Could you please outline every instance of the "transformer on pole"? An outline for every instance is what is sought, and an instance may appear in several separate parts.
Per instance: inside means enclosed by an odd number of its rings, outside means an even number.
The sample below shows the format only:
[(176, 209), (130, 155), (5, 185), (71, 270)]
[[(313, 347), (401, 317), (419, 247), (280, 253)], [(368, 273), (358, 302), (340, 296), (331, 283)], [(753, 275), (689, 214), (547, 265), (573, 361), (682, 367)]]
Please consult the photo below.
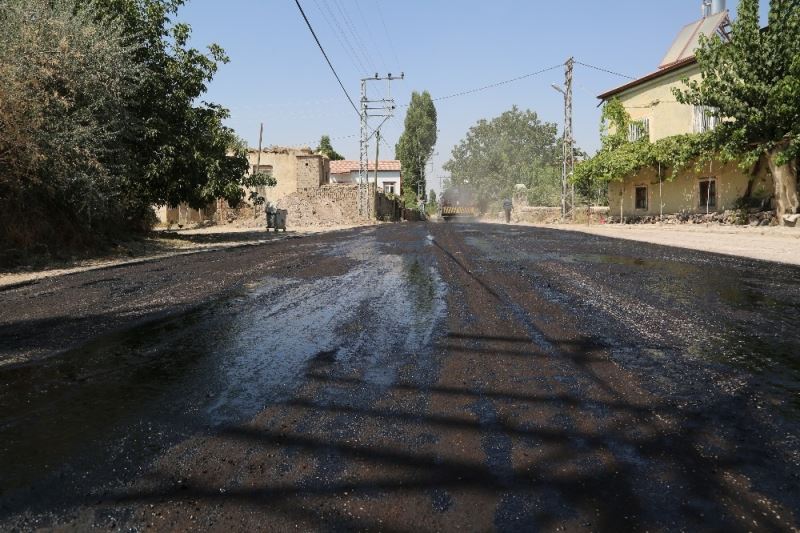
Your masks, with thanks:
[[(361, 79), (360, 122), (360, 152), (358, 186), (358, 214), (363, 217), (370, 217), (374, 202), (370, 202), (369, 197), (368, 168), (368, 157), (369, 141), (373, 134), (377, 133), (385, 122), (394, 115), (394, 111), (396, 107), (394, 100), (391, 96), (391, 81), (398, 79), (404, 79), (404, 72), (398, 77), (391, 74), (381, 77), (376, 73), (374, 77)], [(367, 94), (367, 83), (371, 81), (387, 81), (388, 89), (386, 98), (375, 100), (369, 100)], [(384, 119), (374, 131), (370, 132), (369, 117), (383, 117)], [(378, 104), (374, 107), (369, 107), (373, 104)], [(376, 176), (377, 174), (377, 161), (376, 163)]]
[(366, 211), (366, 199), (367, 193), (363, 190), (367, 185), (368, 145), (368, 105), (366, 91), (366, 79), (361, 79), (360, 106), (360, 151), (359, 166), (358, 189), (358, 214), (363, 217), (367, 216)]

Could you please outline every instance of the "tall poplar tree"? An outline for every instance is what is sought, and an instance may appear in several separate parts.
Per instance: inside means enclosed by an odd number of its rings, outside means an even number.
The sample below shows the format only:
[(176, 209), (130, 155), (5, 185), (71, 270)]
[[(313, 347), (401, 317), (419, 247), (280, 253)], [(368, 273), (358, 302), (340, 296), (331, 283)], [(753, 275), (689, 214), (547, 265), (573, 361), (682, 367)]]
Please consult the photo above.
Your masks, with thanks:
[(425, 176), (425, 167), (433, 152), (437, 139), (437, 113), (431, 95), (425, 91), (421, 93), (413, 92), (405, 120), (405, 129), (398, 142), (395, 149), (396, 157), (401, 161), (403, 174), (402, 187), (402, 194), (407, 206), (415, 206), (418, 192), (424, 195), (426, 181)]

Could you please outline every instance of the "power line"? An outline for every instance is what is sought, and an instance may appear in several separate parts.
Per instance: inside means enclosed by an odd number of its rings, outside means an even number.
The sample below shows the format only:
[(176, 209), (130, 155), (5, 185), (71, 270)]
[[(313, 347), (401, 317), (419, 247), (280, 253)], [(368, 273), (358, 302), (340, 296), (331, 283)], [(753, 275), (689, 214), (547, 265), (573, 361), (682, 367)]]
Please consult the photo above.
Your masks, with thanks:
[[(345, 7), (341, 4), (340, 0), (332, 0), (341, 15), (345, 28), (350, 32), (356, 47), (360, 52), (366, 63), (371, 69), (368, 73), (377, 72), (378, 70), (372, 57), (360, 36), (360, 32), (356, 31), (355, 27)], [(378, 91), (383, 95), (382, 89), (378, 86)]]
[(342, 90), (356, 113), (360, 115), (359, 110), (343, 84), (339, 76), (328, 57), (306, 15), (299, 1), (300, 0), (294, 0), (307, 26), (315, 40), (327, 63), (338, 82)]
[[(439, 101), (453, 98), (475, 93), (508, 84), (551, 71), (563, 67), (563, 62), (558, 64), (535, 72), (530, 73), (510, 79), (501, 81), (480, 87), (463, 91), (445, 96), (434, 98), (431, 100), (435, 101)], [(407, 107), (411, 104), (404, 104), (399, 107)]]
[(634, 80), (636, 78), (623, 74), (603, 68), (581, 62), (576, 60), (575, 63), (579, 65), (593, 69), (602, 72), (610, 74), (624, 78)]
[(366, 31), (368, 39), (374, 43), (375, 45), (372, 50), (377, 54), (378, 61), (384, 68), (387, 72), (389, 69), (388, 64), (382, 54), (378, 45), (378, 40), (374, 36), (371, 29), (371, 24), (369, 24), (360, 5), (359, 0), (354, 1), (359, 15)]
[(341, 16), (345, 30), (349, 32), (355, 45), (355, 47), (360, 53), (366, 64), (374, 73), (376, 66), (366, 47), (361, 39), (345, 9), (338, 0), (332, 0), (333, 4), (339, 12)]
[(337, 29), (331, 21), (335, 20), (338, 26), (338, 21), (335, 16), (330, 7), (327, 3), (323, 1), (327, 14), (323, 10), (318, 0), (313, 0), (316, 6), (326, 23), (349, 58), (351, 63), (356, 71), (363, 72), (368, 72), (368, 70), (357, 55), (349, 40), (343, 41), (342, 36), (347, 40), (347, 36)]
[(387, 40), (391, 51), (395, 60), (396, 65), (400, 67), (401, 63), (398, 56), (395, 48), (393, 42), (392, 38), (384, 19), (382, 11), (380, 5), (380, 0), (375, 0), (376, 8), (381, 22), (384, 29)]

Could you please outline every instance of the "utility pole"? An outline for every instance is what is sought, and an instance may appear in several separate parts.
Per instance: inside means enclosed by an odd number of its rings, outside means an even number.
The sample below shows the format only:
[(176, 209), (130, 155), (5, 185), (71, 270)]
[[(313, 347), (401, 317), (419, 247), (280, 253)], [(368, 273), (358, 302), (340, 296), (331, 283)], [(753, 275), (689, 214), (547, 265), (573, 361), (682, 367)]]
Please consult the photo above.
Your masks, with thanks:
[[(563, 95), (564, 99), (564, 120), (562, 178), (561, 189), (561, 211), (562, 221), (566, 216), (574, 211), (574, 183), (570, 190), (568, 181), (574, 170), (574, 147), (573, 124), (573, 94), (572, 90), (574, 63), (574, 58), (570, 57), (565, 64), (565, 87), (563, 88), (553, 83), (552, 87)], [(569, 208), (568, 207), (568, 196), (570, 195)]]
[(366, 194), (363, 189), (367, 182), (368, 134), (368, 107), (366, 79), (362, 79), (360, 93), (361, 112), (360, 121), (360, 148), (359, 171), (358, 196), (358, 206), (359, 216), (365, 216), (365, 198)]
[[(359, 171), (358, 198), (358, 214), (363, 217), (370, 217), (370, 210), (368, 198), (369, 187), (368, 178), (368, 145), (370, 137), (369, 132), (369, 117), (380, 117), (384, 119), (375, 131), (376, 134), (385, 122), (394, 115), (394, 111), (396, 107), (394, 100), (391, 96), (391, 81), (398, 79), (404, 79), (404, 72), (398, 78), (390, 73), (382, 78), (377, 72), (374, 77), (361, 79), (361, 102), (360, 119), (361, 125)], [(367, 83), (371, 81), (387, 81), (388, 88), (387, 97), (376, 100), (369, 100), (367, 94)], [(375, 107), (369, 107), (375, 103)]]
[[(378, 181), (379, 157), (380, 142), (381, 138), (380, 134), (380, 130), (376, 130), (376, 142), (375, 165), (375, 193), (374, 198), (377, 203)], [(377, 220), (378, 216), (377, 207), (376, 208), (375, 217)]]
[(574, 155), (573, 107), (573, 80), (574, 58), (570, 57), (566, 63), (565, 80), (566, 90), (565, 101), (566, 99), (565, 112), (565, 143), (567, 144), (568, 156), (567, 176), (570, 181), (570, 211), (574, 220), (575, 206), (575, 188), (572, 179), (575, 164)]
[(259, 141), (256, 168), (255, 172), (259, 172), (260, 170), (260, 164), (262, 148), (263, 132), (263, 121), (260, 125)]

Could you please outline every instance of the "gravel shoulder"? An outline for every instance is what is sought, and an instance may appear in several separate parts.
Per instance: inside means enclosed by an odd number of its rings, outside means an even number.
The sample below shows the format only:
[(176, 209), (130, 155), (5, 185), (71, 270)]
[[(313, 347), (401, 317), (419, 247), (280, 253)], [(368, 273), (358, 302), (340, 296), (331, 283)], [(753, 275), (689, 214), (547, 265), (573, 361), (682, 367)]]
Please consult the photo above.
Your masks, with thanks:
[(95, 258), (61, 263), (48, 267), (19, 267), (7, 270), (0, 270), (0, 288), (29, 283), (36, 280), (106, 268), (152, 261), (182, 255), (246, 246), (259, 245), (282, 240), (288, 238), (295, 238), (360, 227), (355, 225), (344, 225), (293, 229), (287, 232), (270, 232), (262, 228), (227, 226), (223, 225), (200, 228), (175, 230), (158, 230), (154, 236), (120, 244), (104, 256)]
[(800, 228), (703, 225), (646, 225), (642, 224), (622, 225), (614, 224), (598, 225), (550, 224), (529, 226), (540, 227), (656, 244), (782, 263), (800, 265)]

